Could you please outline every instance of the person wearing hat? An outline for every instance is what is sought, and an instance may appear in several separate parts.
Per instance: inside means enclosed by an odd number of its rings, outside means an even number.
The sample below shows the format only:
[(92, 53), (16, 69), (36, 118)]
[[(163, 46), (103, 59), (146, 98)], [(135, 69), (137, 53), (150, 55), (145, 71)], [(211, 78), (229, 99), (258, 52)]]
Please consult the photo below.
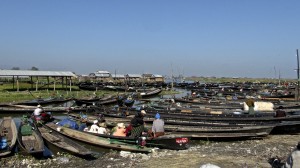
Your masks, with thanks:
[(35, 117), (36, 116), (40, 116), (43, 111), (44, 111), (41, 105), (38, 105), (36, 109), (35, 109), (33, 113)]
[(148, 132), (150, 136), (154, 138), (156, 137), (163, 136), (165, 134), (164, 127), (164, 122), (161, 118), (159, 113), (158, 112), (155, 116), (155, 120), (153, 122), (152, 129)]
[(125, 131), (126, 131), (124, 123), (118, 123), (116, 127), (114, 133), (113, 131), (113, 136), (120, 136), (125, 137), (126, 135)]
[(144, 125), (144, 121), (143, 119), (146, 114), (146, 111), (145, 110), (141, 110), (141, 112), (137, 113), (131, 121), (130, 124), (129, 128), (130, 127), (131, 127), (130, 134), (131, 137), (140, 137), (144, 131), (148, 132), (145, 129)]
[(88, 130), (87, 127), (87, 116), (85, 115), (81, 115), (81, 117), (79, 121), (77, 121), (77, 123), (79, 126), (78, 130), (82, 131), (87, 130)]
[(106, 134), (107, 132), (106, 128), (102, 127), (99, 127), (98, 124), (98, 120), (94, 120), (93, 123), (93, 124), (90, 129), (89, 132), (101, 134)]
[(51, 117), (51, 114), (46, 113), (41, 105), (38, 105), (36, 109), (34, 110), (33, 114), (34, 120), (38, 122), (39, 121), (45, 121), (43, 122), (47, 121), (50, 121)]
[(254, 102), (255, 104), (255, 102), (253, 97), (249, 97), (246, 101), (245, 104), (246, 102), (246, 104), (249, 108), (248, 113), (252, 115), (255, 114), (254, 108), (255, 106)]

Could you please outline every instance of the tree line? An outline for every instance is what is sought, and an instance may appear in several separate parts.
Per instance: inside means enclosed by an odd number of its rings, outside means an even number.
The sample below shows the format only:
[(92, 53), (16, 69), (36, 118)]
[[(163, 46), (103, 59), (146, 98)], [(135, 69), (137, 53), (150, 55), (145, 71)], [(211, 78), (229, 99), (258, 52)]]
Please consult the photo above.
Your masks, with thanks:
[[(27, 70), (32, 70), (36, 71), (40, 70), (36, 67), (34, 66), (32, 67), (30, 67), (32, 68)], [(21, 70), (20, 67), (12, 67), (11, 70)]]

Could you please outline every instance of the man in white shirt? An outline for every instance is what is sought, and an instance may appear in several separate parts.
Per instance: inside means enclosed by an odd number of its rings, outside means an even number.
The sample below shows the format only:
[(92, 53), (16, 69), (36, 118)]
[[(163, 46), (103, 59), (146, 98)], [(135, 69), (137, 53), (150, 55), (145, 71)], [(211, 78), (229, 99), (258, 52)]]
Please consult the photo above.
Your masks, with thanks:
[(44, 111), (41, 105), (38, 105), (36, 109), (35, 109), (33, 113), (34, 113), (34, 116), (40, 116), (43, 111)]

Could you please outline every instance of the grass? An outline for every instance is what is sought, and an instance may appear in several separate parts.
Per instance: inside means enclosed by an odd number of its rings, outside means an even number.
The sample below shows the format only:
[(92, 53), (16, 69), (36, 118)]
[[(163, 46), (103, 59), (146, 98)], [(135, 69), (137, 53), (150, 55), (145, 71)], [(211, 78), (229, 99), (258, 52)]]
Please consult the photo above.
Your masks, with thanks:
[(60, 86), (56, 86), (56, 90), (54, 92), (54, 86), (50, 86), (51, 89), (46, 89), (44, 88), (36, 91), (35, 89), (31, 89), (31, 85), (26, 83), (24, 84), (20, 84), (19, 87), (19, 91), (17, 91), (16, 86), (13, 90), (13, 85), (11, 84), (6, 84), (0, 85), (0, 103), (20, 102), (20, 101), (36, 99), (37, 98), (47, 98), (51, 97), (62, 96), (66, 98), (78, 98), (87, 97), (95, 94), (98, 96), (102, 96), (106, 94), (115, 94), (114, 92), (110, 91), (104, 91), (100, 90), (96, 92), (97, 91), (82, 91), (76, 86), (72, 86), (71, 92), (68, 86), (68, 88), (63, 88)]

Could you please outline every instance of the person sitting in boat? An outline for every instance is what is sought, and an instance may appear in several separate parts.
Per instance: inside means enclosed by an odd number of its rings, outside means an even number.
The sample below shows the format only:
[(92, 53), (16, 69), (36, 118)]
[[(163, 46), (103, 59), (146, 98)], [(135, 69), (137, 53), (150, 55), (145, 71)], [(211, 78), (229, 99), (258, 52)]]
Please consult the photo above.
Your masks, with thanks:
[(40, 117), (41, 115), (44, 111), (44, 110), (41, 105), (38, 105), (36, 109), (34, 110), (33, 115), (36, 117)]
[(286, 117), (286, 112), (284, 111), (282, 106), (279, 106), (278, 110), (276, 111), (274, 117)]
[(150, 136), (151, 137), (155, 138), (156, 137), (163, 136), (165, 134), (164, 127), (164, 121), (160, 118), (160, 114), (158, 112), (155, 116), (155, 120), (153, 122), (152, 129), (148, 132)]
[(145, 130), (144, 124), (144, 120), (143, 119), (146, 114), (145, 110), (141, 110), (141, 112), (137, 113), (133, 119), (131, 120), (130, 124), (132, 128), (130, 131), (130, 136), (133, 137), (140, 137)]
[(125, 137), (126, 135), (125, 130), (126, 132), (126, 128), (124, 124), (125, 123), (118, 123), (116, 127), (115, 126), (114, 131), (112, 135), (115, 136), (120, 136)]
[(87, 116), (85, 115), (81, 115), (81, 117), (77, 124), (79, 125), (78, 131), (79, 130), (80, 131), (88, 130), (86, 129), (87, 127)]
[(47, 122), (51, 120), (52, 116), (50, 112), (46, 113), (41, 105), (38, 105), (36, 109), (34, 110), (33, 115), (35, 121), (40, 121)]
[(93, 124), (90, 129), (89, 132), (101, 134), (106, 134), (107, 132), (106, 128), (102, 127), (99, 127), (98, 124), (98, 120), (94, 120), (93, 123)]
[(249, 107), (248, 112), (248, 113), (252, 115), (255, 114), (254, 108), (255, 104), (254, 106), (255, 101), (254, 101), (253, 97), (251, 97), (247, 99), (246, 102), (245, 102), (248, 107)]

